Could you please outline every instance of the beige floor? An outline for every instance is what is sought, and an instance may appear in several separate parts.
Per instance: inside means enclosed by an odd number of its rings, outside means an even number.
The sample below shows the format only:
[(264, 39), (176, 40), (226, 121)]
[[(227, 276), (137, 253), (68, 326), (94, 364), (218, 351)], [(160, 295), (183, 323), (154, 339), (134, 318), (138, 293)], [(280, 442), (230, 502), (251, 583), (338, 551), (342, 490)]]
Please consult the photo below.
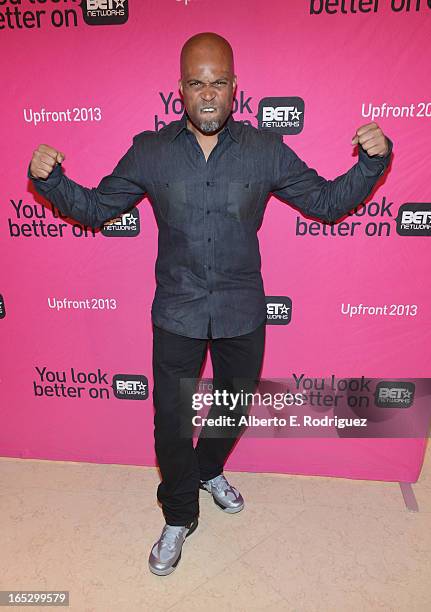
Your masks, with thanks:
[(232, 483), (241, 488), (247, 507), (237, 515), (227, 515), (216, 507), (208, 493), (201, 491), (201, 517), (198, 529), (185, 543), (181, 561), (176, 571), (168, 577), (155, 577), (148, 570), (147, 561), (150, 547), (159, 536), (164, 520), (154, 498), (159, 472), (154, 468), (11, 459), (0, 459), (1, 511), (0, 590), (70, 590), (71, 611), (130, 612), (156, 610), (211, 612), (265, 610), (337, 612), (364, 611), (429, 612), (431, 608), (431, 451), (430, 446), (419, 482), (413, 486), (419, 505), (419, 513), (407, 512), (397, 483), (264, 474), (226, 473)]

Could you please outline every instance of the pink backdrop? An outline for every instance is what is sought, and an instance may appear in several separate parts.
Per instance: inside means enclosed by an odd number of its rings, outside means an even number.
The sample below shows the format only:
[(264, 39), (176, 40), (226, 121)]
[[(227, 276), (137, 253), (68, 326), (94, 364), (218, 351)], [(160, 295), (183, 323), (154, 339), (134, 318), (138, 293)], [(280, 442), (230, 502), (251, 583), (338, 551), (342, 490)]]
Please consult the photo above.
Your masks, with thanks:
[[(35, 236), (32, 220), (60, 226), (47, 204), (31, 188), (25, 176), (32, 151), (42, 142), (66, 152), (64, 167), (69, 177), (87, 186), (96, 186), (103, 175), (110, 173), (136, 133), (181, 117), (177, 89), (179, 50), (186, 39), (198, 31), (215, 31), (230, 39), (235, 52), (239, 107), (234, 118), (257, 124), (258, 105), (261, 98), (299, 96), (305, 103), (303, 131), (283, 138), (310, 166), (329, 179), (345, 172), (358, 159), (350, 141), (357, 127), (371, 121), (370, 111), (385, 105), (399, 108), (374, 118), (395, 143), (391, 170), (381, 181), (365, 203), (377, 202), (363, 215), (346, 219), (360, 222), (353, 236), (295, 235), (298, 221), (311, 223), (291, 206), (271, 198), (259, 236), (266, 294), (292, 298), (292, 321), (287, 325), (268, 325), (263, 378), (284, 378), (303, 373), (308, 376), (404, 378), (430, 377), (430, 277), (429, 236), (400, 236), (396, 231), (397, 212), (402, 203), (429, 203), (428, 149), (431, 132), (429, 73), (431, 10), (426, 3), (372, 2), (370, 12), (350, 12), (350, 6), (310, 15), (310, 5), (317, 10), (326, 3), (299, 0), (262, 2), (190, 0), (124, 1), (130, 15), (124, 24), (87, 25), (78, 2), (35, 4), (22, 0), (18, 16), (8, 1), (0, 7), (0, 35), (3, 42), (1, 132), (3, 137), (0, 190), (1, 271), (0, 288), (6, 314), (0, 321), (2, 354), (0, 378), (1, 421), (0, 453), (4, 456), (154, 465), (150, 309), (155, 287), (154, 273), (157, 239), (156, 224), (147, 198), (138, 205), (141, 232), (133, 237), (79, 236), (83, 229), (69, 220), (62, 236)], [(226, 469), (320, 474), (360, 478), (415, 481), (419, 474), (425, 446), (425, 440), (319, 439), (242, 439), (227, 462)], [(37, 368), (71, 375), (71, 370), (104, 373), (110, 384), (95, 384), (109, 393), (109, 397), (91, 398), (86, 383), (82, 398), (35, 397), (34, 383), (42, 384)], [(110, 387), (114, 374), (140, 374), (148, 377), (149, 398), (141, 401), (118, 400)], [(417, 305), (416, 314), (387, 316), (342, 314), (342, 305)], [(106, 308), (51, 308), (65, 298), (72, 300), (102, 299)], [(383, 235), (366, 235), (383, 222)], [(392, 206), (377, 215), (384, 197)], [(26, 10), (27, 14), (27, 26), (17, 27)], [(167, 114), (163, 102), (172, 93)], [(209, 358), (203, 375), (211, 376)], [(102, 14), (109, 2), (99, 0)]]

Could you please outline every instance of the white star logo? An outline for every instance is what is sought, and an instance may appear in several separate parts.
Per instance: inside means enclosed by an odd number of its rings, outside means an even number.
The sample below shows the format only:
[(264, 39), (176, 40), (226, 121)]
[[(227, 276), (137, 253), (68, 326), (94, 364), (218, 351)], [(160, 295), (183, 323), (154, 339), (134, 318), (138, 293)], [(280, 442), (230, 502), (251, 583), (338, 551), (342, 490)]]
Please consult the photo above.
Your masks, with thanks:
[(291, 115), (292, 119), (299, 120), (299, 115), (303, 113), (296, 108), (295, 109), (294, 111), (291, 111)]
[(133, 225), (136, 226), (137, 219), (134, 215), (130, 213), (131, 214), (127, 215), (127, 218), (129, 222), (129, 226)]
[(120, 8), (124, 9), (124, 1), (126, 0), (114, 0), (116, 4), (116, 8), (117, 10), (120, 6)]

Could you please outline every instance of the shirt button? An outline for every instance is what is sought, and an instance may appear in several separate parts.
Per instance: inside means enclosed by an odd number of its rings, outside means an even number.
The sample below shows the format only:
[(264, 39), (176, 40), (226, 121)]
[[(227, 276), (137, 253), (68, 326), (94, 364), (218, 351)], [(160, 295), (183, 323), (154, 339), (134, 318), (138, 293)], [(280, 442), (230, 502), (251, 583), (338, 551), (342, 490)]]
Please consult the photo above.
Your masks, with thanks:
[(210, 266), (209, 264), (208, 269), (211, 270), (211, 265)]
[(207, 186), (210, 186), (212, 184), (208, 181), (206, 182)]
[(207, 210), (207, 214), (210, 214), (210, 210)]
[(212, 294), (214, 292), (211, 290), (209, 290), (209, 294)]
[(209, 236), (208, 241), (209, 242), (211, 242), (211, 238)]

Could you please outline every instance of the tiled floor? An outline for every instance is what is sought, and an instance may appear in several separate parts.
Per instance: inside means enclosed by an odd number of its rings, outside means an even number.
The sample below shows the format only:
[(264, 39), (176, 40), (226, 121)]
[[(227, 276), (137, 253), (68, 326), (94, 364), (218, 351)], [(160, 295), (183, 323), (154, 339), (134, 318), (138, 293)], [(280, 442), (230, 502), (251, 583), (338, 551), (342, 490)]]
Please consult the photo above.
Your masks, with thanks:
[(156, 468), (8, 459), (0, 459), (1, 511), (0, 590), (70, 590), (70, 610), (81, 612), (201, 611), (210, 612), (264, 610), (338, 612), (431, 612), (431, 451), (429, 447), (420, 481), (413, 486), (419, 505), (419, 513), (407, 512), (398, 484), (391, 483), (266, 474), (225, 473), (246, 499), (246, 509), (235, 515), (226, 514), (216, 507), (208, 493), (201, 491), (201, 516), (198, 529), (184, 544), (181, 562), (174, 573), (164, 578), (149, 573), (147, 562), (150, 548), (160, 533), (165, 520), (154, 499), (159, 477)]

